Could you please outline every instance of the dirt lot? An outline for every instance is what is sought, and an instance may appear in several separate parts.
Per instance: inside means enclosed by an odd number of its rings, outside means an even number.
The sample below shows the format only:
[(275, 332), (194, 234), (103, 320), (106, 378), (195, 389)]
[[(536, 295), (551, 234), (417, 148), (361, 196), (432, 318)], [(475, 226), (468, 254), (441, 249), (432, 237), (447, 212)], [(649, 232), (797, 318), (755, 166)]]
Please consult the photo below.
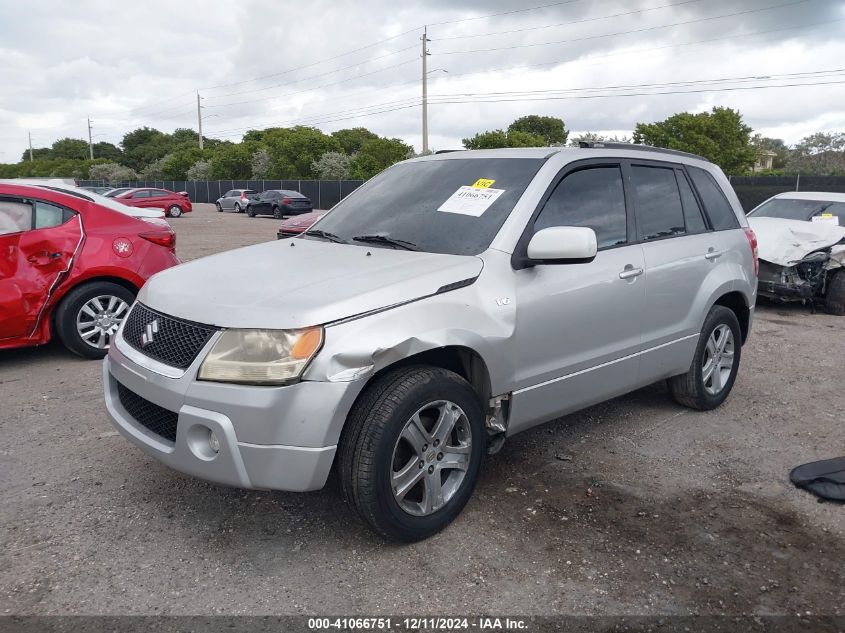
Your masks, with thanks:
[[(788, 483), (788, 471), (797, 464), (845, 454), (843, 352), (845, 348), (845, 320), (794, 307), (760, 306), (733, 394), (720, 410), (703, 414), (675, 406), (662, 385), (656, 385), (517, 436), (485, 464), (476, 494), (461, 517), (448, 530), (424, 543), (401, 547), (382, 542), (361, 525), (340, 499), (335, 481), (322, 491), (306, 494), (241, 491), (199, 481), (166, 469), (118, 436), (102, 408), (100, 363), (77, 359), (58, 346), (0, 353), (0, 427), (3, 439), (0, 484), (0, 613), (31, 614), (447, 613), (590, 614), (845, 613), (845, 507), (821, 503)], [(275, 237), (278, 220), (215, 213), (211, 205), (197, 205), (195, 212), (174, 222), (184, 260)]]

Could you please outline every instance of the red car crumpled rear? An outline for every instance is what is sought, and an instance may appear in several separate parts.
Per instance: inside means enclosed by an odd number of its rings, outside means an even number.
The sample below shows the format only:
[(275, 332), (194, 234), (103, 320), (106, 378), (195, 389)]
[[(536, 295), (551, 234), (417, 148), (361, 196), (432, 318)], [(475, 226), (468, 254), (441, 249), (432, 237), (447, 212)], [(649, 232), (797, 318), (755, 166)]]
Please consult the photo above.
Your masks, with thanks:
[(155, 214), (127, 208), (125, 213), (96, 203), (82, 194), (33, 185), (0, 184), (0, 349), (45, 344), (55, 336), (71, 351), (88, 358), (102, 358), (140, 288), (152, 274), (180, 263), (175, 253), (176, 236), (165, 219), (147, 216)]

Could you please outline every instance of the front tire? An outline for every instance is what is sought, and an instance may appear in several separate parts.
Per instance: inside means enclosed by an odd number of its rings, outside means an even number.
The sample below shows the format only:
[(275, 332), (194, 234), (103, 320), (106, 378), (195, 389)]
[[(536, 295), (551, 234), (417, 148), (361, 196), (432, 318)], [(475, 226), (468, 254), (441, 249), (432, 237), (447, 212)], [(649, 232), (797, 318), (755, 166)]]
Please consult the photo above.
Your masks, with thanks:
[(475, 487), (486, 445), (484, 414), (477, 394), (463, 378), (453, 372), (434, 367), (414, 366), (391, 371), (376, 379), (359, 398), (349, 415), (339, 449), (338, 465), (343, 493), (346, 500), (375, 531), (388, 539), (410, 542), (427, 538), (443, 529), (456, 518), (468, 501)]
[(841, 316), (845, 315), (845, 269), (840, 269), (833, 274), (829, 281), (825, 298), (825, 309), (829, 314)]
[(709, 312), (704, 324), (690, 369), (684, 374), (670, 378), (668, 383), (671, 394), (678, 403), (688, 407), (700, 410), (711, 410), (721, 405), (728, 396), (734, 384), (740, 366), (742, 333), (735, 312), (725, 307), (716, 304)]
[(246, 208), (246, 213), (250, 218), (254, 218), (256, 215), (255, 211), (254, 211), (253, 207), (248, 205)]
[(80, 286), (70, 291), (64, 298), (55, 312), (54, 321), (57, 336), (69, 350), (84, 358), (99, 359), (105, 356), (115, 333), (128, 312), (135, 297), (134, 293), (122, 286), (111, 282), (95, 281)]
[(172, 218), (177, 218), (181, 216), (183, 212), (181, 208), (177, 205), (173, 205), (167, 209), (167, 215)]
[(223, 209), (220, 203), (216, 203), (216, 208), (217, 212), (222, 212), (223, 210)]

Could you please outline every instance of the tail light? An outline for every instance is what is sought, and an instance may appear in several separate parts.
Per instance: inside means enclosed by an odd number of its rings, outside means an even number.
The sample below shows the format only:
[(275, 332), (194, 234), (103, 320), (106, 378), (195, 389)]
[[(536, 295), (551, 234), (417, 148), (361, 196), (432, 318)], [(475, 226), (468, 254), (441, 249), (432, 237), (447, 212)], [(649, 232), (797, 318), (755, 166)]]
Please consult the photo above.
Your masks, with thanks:
[(156, 230), (140, 233), (138, 236), (148, 241), (175, 251), (176, 241), (176, 234), (171, 230)]
[(759, 272), (758, 244), (755, 232), (749, 227), (745, 227), (744, 230), (752, 252), (754, 264), (754, 271), (756, 277)]
[(247, 198), (246, 192), (242, 192), (241, 196), (241, 200), (246, 200)]
[(285, 198), (282, 200), (282, 204), (291, 204), (292, 200), (289, 198)]

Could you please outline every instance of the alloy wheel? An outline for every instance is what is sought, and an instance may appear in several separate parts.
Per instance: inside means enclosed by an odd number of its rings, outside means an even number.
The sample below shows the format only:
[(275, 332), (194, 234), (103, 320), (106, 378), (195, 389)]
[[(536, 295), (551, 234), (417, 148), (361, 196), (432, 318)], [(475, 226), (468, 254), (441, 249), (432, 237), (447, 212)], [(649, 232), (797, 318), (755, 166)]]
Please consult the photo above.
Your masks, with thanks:
[(472, 444), (472, 429), (466, 414), (457, 404), (446, 400), (438, 400), (421, 407), (406, 423), (393, 449), (390, 474), (391, 489), (395, 500), (401, 509), (414, 516), (426, 516), (437, 512), (451, 500), (460, 488), (465, 478), (470, 460)]
[(89, 299), (79, 310), (76, 320), (76, 329), (82, 340), (91, 347), (99, 349), (108, 349), (112, 338), (116, 332), (126, 314), (129, 305), (120, 298), (112, 295), (101, 295)]
[(729, 381), (734, 364), (734, 337), (729, 325), (721, 324), (714, 329), (708, 339), (702, 361), (702, 379), (706, 392), (711, 395), (718, 395), (724, 388)]

